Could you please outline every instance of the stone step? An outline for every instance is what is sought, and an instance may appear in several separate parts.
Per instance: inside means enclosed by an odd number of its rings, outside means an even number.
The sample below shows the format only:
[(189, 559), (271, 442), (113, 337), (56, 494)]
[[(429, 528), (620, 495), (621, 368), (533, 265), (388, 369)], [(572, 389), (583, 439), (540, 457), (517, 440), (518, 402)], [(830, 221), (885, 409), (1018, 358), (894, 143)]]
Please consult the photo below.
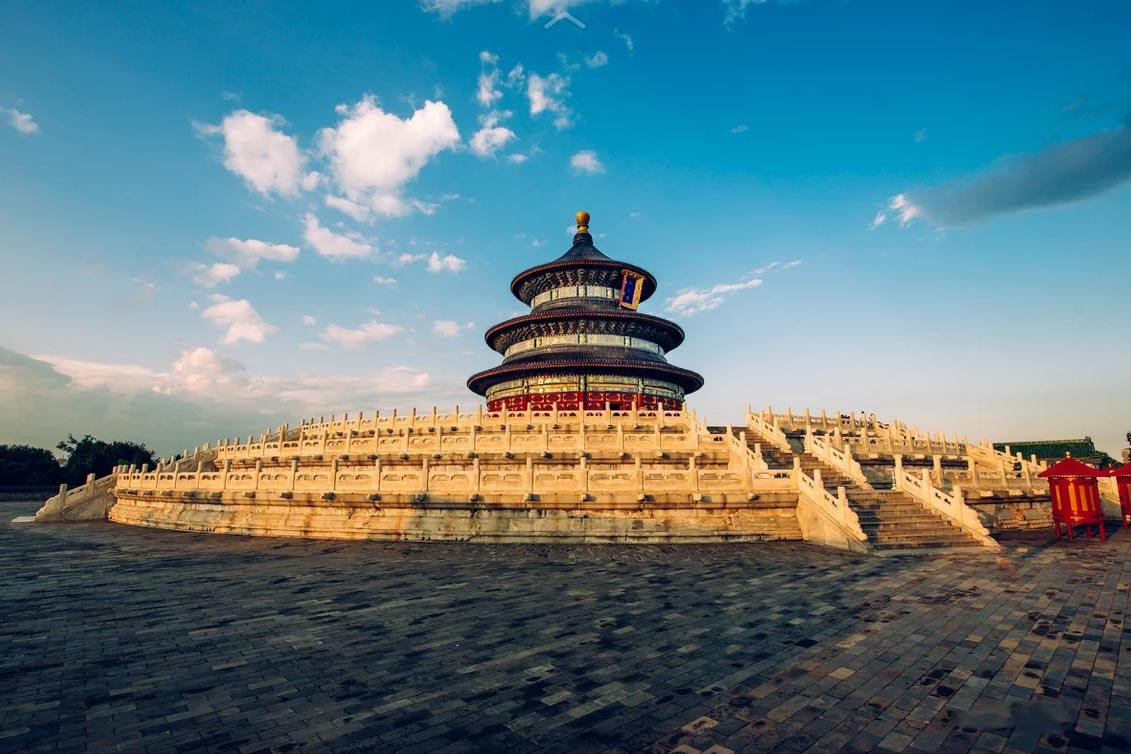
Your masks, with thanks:
[(893, 541), (916, 540), (935, 538), (949, 540), (959, 540), (966, 541), (972, 539), (965, 532), (952, 528), (933, 528), (913, 529), (901, 529), (887, 530), (867, 529), (865, 533), (870, 532), (881, 541)]
[(921, 540), (910, 542), (877, 542), (873, 543), (873, 548), (879, 551), (886, 550), (910, 550), (958, 547), (974, 547), (978, 544), (969, 538), (961, 543), (957, 543), (947, 540)]
[(951, 523), (936, 517), (926, 517), (926, 515), (861, 515), (857, 513), (856, 518), (860, 519), (860, 526), (885, 526), (890, 527), (897, 526), (910, 528), (937, 527), (945, 529), (952, 529)]
[(962, 543), (973, 543), (973, 538), (966, 536), (965, 532), (957, 531), (884, 531), (882, 532), (873, 532), (876, 540), (885, 543), (897, 543), (897, 541), (962, 541)]

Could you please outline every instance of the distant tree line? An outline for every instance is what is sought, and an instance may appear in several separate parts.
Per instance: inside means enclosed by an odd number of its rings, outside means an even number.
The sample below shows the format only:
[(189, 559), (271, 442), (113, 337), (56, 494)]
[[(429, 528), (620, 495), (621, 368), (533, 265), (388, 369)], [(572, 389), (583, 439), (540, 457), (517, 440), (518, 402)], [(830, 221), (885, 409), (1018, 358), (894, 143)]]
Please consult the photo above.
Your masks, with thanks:
[(126, 441), (105, 442), (90, 435), (77, 439), (71, 434), (55, 447), (65, 455), (61, 462), (50, 450), (26, 445), (0, 445), (0, 486), (52, 486), (64, 483), (71, 487), (83, 484), (91, 471), (98, 477), (106, 476), (117, 465), (128, 464), (153, 466), (156, 460), (152, 451), (143, 444)]

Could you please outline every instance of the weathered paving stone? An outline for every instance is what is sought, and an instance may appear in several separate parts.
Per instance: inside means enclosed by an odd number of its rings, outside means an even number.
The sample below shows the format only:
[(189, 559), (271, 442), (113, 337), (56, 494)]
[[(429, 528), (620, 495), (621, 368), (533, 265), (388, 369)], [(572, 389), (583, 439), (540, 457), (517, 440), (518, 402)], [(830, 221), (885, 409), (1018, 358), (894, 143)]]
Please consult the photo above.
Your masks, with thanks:
[(1119, 529), (1106, 544), (1085, 540), (1052, 544), (1048, 532), (1008, 534), (1000, 554), (870, 559), (798, 544), (621, 547), (337, 542), (209, 536), (99, 524), (9, 526), (6, 522), (36, 505), (0, 502), (0, 751), (251, 752), (736, 752), (938, 752), (942, 753), (1131, 752), (1131, 634), (1125, 624), (1131, 585), (1131, 535)]

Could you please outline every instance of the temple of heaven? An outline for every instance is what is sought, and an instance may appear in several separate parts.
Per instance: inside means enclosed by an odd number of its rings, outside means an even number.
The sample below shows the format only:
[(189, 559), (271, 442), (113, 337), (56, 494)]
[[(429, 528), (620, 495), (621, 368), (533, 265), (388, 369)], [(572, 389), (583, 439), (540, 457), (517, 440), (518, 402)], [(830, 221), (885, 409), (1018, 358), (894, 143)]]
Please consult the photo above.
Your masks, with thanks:
[(488, 411), (628, 409), (632, 407), (677, 410), (682, 407), (686, 395), (703, 386), (700, 374), (668, 364), (665, 355), (684, 341), (684, 331), (672, 321), (636, 311), (639, 304), (653, 295), (657, 286), (655, 276), (639, 266), (611, 259), (594, 246), (587, 212), (577, 212), (577, 229), (571, 248), (555, 260), (525, 270), (512, 278), (511, 293), (531, 308), (530, 313), (496, 324), (484, 334), (487, 345), (504, 356), (502, 365), (472, 375), (466, 384), (472, 391), (486, 398)]

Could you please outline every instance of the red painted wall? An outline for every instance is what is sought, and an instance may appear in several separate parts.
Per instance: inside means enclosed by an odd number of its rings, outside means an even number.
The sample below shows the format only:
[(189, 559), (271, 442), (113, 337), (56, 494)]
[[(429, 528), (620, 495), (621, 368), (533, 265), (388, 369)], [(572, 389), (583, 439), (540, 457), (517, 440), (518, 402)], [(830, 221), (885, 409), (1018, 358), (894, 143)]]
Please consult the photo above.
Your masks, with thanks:
[(640, 409), (653, 409), (678, 410), (683, 406), (683, 401), (641, 393), (605, 392), (565, 392), (561, 393), (542, 393), (518, 395), (487, 402), (487, 411), (524, 411), (529, 408), (533, 410), (553, 410), (555, 402), (559, 410), (604, 410), (607, 402), (614, 409), (628, 409), (634, 402)]

